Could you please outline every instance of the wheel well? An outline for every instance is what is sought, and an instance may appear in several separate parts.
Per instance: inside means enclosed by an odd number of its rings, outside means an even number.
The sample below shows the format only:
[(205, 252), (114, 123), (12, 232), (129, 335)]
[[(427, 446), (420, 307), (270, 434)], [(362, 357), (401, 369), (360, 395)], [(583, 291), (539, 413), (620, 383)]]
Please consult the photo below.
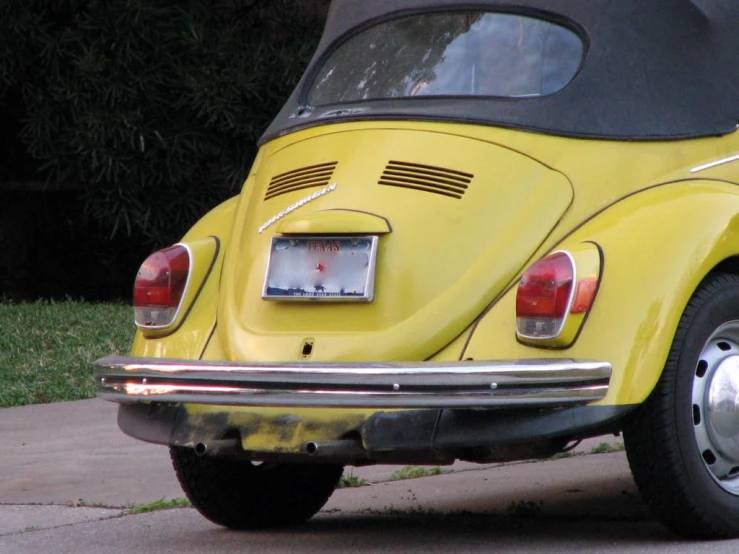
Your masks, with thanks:
[(709, 273), (709, 275), (717, 273), (729, 273), (739, 275), (739, 256), (727, 258), (714, 267)]

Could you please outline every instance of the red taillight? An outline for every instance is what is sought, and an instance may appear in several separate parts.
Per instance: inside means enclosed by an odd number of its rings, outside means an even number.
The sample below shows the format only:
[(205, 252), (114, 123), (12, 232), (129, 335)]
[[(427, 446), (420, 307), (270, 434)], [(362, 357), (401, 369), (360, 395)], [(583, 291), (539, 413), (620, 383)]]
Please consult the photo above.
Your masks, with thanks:
[(517, 328), (520, 335), (525, 337), (540, 338), (556, 337), (559, 333), (572, 301), (573, 284), (575, 277), (575, 267), (572, 258), (564, 252), (557, 252), (539, 261), (526, 270), (520, 281), (516, 300)]
[(519, 284), (517, 299), (517, 316), (522, 317), (546, 317), (559, 318), (566, 314), (571, 295), (574, 275), (574, 266), (569, 256), (561, 251), (541, 260), (529, 268), (522, 277)]
[(190, 268), (190, 257), (188, 249), (182, 245), (177, 245), (154, 253), (145, 260), (139, 270), (134, 283), (133, 300), (136, 324), (143, 327), (154, 328), (165, 327), (173, 323), (181, 303), (188, 279)]

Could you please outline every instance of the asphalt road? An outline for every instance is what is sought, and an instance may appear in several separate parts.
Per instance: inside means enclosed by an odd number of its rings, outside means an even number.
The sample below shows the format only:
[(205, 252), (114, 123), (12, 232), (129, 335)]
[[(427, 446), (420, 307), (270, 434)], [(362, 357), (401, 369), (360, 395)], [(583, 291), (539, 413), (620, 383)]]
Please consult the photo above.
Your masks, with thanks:
[(739, 551), (739, 541), (692, 542), (679, 539), (650, 518), (633, 484), (624, 453), (588, 454), (595, 444), (618, 441), (611, 436), (589, 441), (580, 447), (579, 455), (545, 462), (488, 465), (454, 464), (439, 475), (404, 481), (389, 481), (395, 466), (354, 469), (354, 475), (367, 480), (368, 485), (337, 490), (320, 514), (304, 525), (288, 530), (251, 533), (233, 532), (211, 524), (190, 507), (127, 516), (126, 507), (183, 496), (171, 470), (166, 449), (124, 437), (115, 424), (115, 405), (94, 400), (0, 410), (0, 432), (5, 448), (0, 457), (0, 554), (113, 553), (154, 552), (161, 554), (256, 552), (325, 553), (385, 552), (389, 553), (564, 552), (734, 553)]

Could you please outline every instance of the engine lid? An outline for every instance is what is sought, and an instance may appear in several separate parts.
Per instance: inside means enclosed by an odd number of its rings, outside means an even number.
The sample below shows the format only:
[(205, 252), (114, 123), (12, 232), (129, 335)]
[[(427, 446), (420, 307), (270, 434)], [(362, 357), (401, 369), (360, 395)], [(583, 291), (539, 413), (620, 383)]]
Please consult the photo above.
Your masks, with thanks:
[[(524, 155), (503, 146), (454, 134), (402, 128), (382, 128), (353, 125), (294, 134), (265, 145), (258, 169), (247, 182), (242, 195), (224, 268), (217, 330), (227, 355), (232, 359), (271, 361), (304, 359), (348, 361), (423, 360), (437, 352), (464, 330), (512, 281), (555, 226), (573, 199), (570, 182), (561, 174)], [(366, 303), (276, 300), (261, 298), (273, 236), (354, 236), (369, 231), (378, 237), (373, 301)], [(513, 334), (516, 314), (510, 314)]]

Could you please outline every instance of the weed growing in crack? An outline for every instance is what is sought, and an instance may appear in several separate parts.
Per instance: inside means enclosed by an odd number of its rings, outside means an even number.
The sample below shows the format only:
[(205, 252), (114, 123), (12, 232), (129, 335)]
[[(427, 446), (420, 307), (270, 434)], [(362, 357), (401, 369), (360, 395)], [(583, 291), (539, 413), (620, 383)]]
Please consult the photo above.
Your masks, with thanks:
[(423, 477), (441, 474), (444, 471), (438, 466), (428, 468), (417, 466), (407, 466), (396, 471), (391, 475), (390, 480), (393, 481), (418, 478)]
[(367, 484), (366, 480), (355, 476), (351, 474), (348, 476), (342, 476), (337, 484), (337, 488), (348, 488), (359, 487), (363, 486)]

